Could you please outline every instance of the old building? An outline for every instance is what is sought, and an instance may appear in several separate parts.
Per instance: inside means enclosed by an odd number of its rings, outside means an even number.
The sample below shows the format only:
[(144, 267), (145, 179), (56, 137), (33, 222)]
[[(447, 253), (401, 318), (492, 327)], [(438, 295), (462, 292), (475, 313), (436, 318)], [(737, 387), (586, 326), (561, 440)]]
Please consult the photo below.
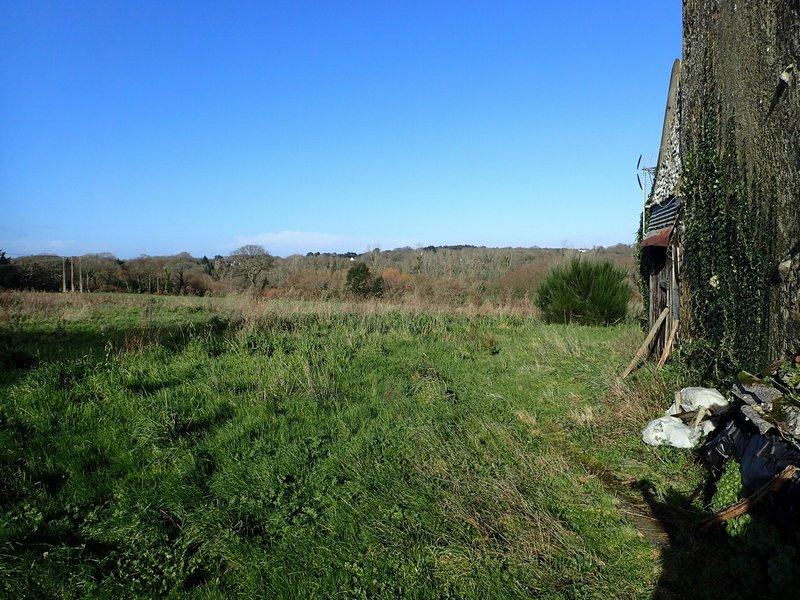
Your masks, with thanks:
[(696, 363), (706, 359), (705, 376), (719, 375), (737, 368), (757, 369), (777, 358), (800, 352), (800, 67), (800, 2), (780, 0), (741, 2), (707, 0), (683, 0), (684, 39), (681, 58), (673, 67), (653, 188), (644, 208), (641, 248), (643, 278), (647, 286), (651, 327), (666, 308), (669, 312), (656, 340), (659, 352), (677, 322), (680, 343), (694, 346)]
[(682, 258), (682, 236), (680, 220), (682, 201), (680, 193), (681, 169), (679, 96), (681, 64), (677, 59), (672, 68), (655, 176), (651, 192), (643, 212), (643, 231), (641, 243), (643, 265), (649, 289), (648, 306), (648, 326), (652, 328), (666, 308), (667, 312), (654, 343), (656, 353), (660, 355), (670, 337), (675, 335), (680, 320), (680, 287)]

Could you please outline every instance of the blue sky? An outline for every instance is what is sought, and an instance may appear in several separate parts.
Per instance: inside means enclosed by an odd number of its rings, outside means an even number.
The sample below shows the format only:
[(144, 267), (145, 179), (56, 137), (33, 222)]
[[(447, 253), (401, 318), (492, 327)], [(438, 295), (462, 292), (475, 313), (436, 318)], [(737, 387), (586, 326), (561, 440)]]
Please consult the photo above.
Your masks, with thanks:
[(110, 251), (122, 257), (190, 251), (195, 255), (225, 253), (246, 242), (263, 243), (273, 254), (460, 243), (525, 246), (585, 246), (632, 241), (641, 200), (633, 169), (639, 153), (656, 156), (671, 63), (680, 54), (681, 2), (437, 2), (417, 2), (2, 2), (0, 17), (0, 247), (11, 254)]

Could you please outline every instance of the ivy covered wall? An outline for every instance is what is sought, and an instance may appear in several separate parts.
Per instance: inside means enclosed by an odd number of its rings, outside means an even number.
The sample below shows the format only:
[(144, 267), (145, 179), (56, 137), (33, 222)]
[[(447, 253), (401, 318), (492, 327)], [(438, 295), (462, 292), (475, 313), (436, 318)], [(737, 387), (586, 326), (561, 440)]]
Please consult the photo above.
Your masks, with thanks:
[(800, 3), (796, 0), (684, 0), (684, 41), (681, 80), (681, 142), (683, 157), (682, 193), (685, 199), (685, 269), (682, 293), (689, 317), (683, 320), (686, 356), (698, 372), (698, 378), (712, 379), (737, 368), (757, 370), (786, 352), (800, 352), (800, 159), (800, 85), (785, 91), (770, 115), (769, 111), (782, 71), (792, 63), (800, 64)]

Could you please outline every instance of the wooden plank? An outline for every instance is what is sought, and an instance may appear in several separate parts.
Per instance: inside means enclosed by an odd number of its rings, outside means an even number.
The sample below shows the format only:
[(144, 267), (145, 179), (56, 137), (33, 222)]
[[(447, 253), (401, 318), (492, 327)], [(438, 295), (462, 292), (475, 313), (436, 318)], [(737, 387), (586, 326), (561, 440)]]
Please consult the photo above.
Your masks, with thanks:
[(663, 368), (671, 352), (672, 348), (679, 326), (679, 320), (674, 318), (673, 325), (661, 356), (658, 362), (658, 368)]
[(746, 513), (755, 505), (762, 500), (769, 494), (779, 489), (798, 472), (798, 468), (793, 465), (788, 465), (759, 490), (750, 496), (730, 506), (700, 523), (698, 527), (698, 532), (703, 533), (728, 520), (742, 515)]
[(659, 302), (659, 290), (657, 273), (651, 273), (649, 283), (650, 300), (649, 305), (648, 324), (654, 324), (657, 319)]
[(652, 342), (670, 311), (668, 307), (663, 310), (651, 329), (644, 341), (631, 362), (621, 376), (623, 380), (632, 372), (639, 362), (645, 359), (649, 353), (649, 349)]

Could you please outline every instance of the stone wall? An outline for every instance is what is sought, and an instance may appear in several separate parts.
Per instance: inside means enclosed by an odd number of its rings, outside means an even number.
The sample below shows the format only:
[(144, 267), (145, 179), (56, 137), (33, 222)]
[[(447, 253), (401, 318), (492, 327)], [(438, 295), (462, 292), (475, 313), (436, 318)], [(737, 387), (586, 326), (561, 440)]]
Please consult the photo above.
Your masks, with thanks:
[[(714, 168), (724, 175), (731, 168), (722, 156), (727, 143), (734, 145), (738, 171), (748, 192), (748, 202), (769, 218), (766, 231), (762, 221), (752, 223), (752, 238), (771, 241), (768, 252), (770, 299), (768, 324), (753, 323), (753, 327), (768, 328), (768, 354), (774, 357), (786, 352), (800, 352), (800, 204), (800, 84), (785, 90), (772, 113), (768, 114), (781, 73), (794, 62), (800, 70), (800, 0), (683, 0), (684, 36), (681, 75), (681, 145), (684, 155), (688, 147), (696, 147), (707, 126), (709, 111), (713, 113), (720, 156)], [(704, 202), (715, 194), (697, 188), (694, 202)], [(743, 226), (747, 232), (748, 223), (728, 224), (723, 227)], [(739, 235), (737, 244), (747, 244), (747, 237)], [(715, 208), (703, 214), (713, 216)]]
[(656, 177), (648, 201), (648, 205), (661, 204), (678, 192), (678, 186), (682, 169), (680, 150), (680, 133), (681, 129), (680, 116), (680, 106), (678, 100), (680, 96), (680, 61), (676, 59), (672, 69), (662, 132), (662, 137), (659, 149)]

